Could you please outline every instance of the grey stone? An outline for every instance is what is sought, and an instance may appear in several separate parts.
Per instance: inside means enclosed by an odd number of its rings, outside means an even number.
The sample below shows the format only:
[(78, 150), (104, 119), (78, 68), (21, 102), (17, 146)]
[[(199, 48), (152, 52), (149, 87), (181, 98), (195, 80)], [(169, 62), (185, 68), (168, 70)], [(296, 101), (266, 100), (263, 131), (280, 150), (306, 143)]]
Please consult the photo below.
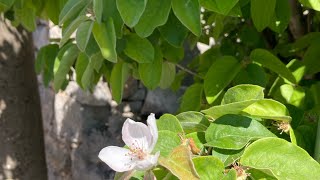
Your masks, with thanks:
[(137, 90), (132, 96), (128, 98), (128, 100), (133, 101), (143, 101), (145, 99), (147, 90), (145, 88), (141, 88)]
[(164, 90), (159, 88), (156, 89), (152, 91), (148, 91), (144, 104), (141, 111), (141, 114), (145, 114), (144, 115), (152, 113), (158, 114), (169, 113), (174, 113), (178, 110), (179, 106), (179, 100), (185, 90), (181, 89), (177, 92), (175, 93), (168, 89)]

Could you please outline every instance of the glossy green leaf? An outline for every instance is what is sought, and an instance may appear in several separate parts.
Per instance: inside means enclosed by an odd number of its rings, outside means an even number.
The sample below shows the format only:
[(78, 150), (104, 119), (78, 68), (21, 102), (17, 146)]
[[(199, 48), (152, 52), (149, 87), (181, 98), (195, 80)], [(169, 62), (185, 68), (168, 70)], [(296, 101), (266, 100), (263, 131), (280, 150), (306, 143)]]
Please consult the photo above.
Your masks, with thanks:
[(243, 85), (239, 85), (231, 88), (226, 91), (228, 92), (225, 93), (223, 98), (221, 104), (227, 104), (231, 103), (244, 101), (253, 100), (263, 99), (264, 97), (264, 88), (254, 85), (245, 84)]
[(162, 130), (166, 130), (171, 131), (177, 133), (183, 133), (183, 130), (177, 118), (174, 116), (170, 114), (164, 114), (155, 122), (157, 122), (157, 126), (159, 131)]
[(285, 84), (281, 86), (280, 87), (279, 92), (282, 97), (285, 101), (285, 103), (293, 105), (297, 107), (303, 108), (305, 104), (304, 99), (305, 101), (305, 90), (301, 87), (296, 87), (289, 84)]
[(116, 0), (117, 6), (118, 11), (119, 11), (122, 18), (126, 25), (127, 25), (130, 27), (131, 27), (135, 26), (138, 22), (144, 11), (147, 3), (147, 0)]
[(181, 112), (190, 111), (199, 111), (201, 107), (201, 104), (203, 92), (203, 84), (196, 83), (187, 88), (182, 98), (180, 106), (180, 110)]
[(262, 99), (264, 100), (260, 100), (254, 103), (243, 110), (241, 111), (245, 114), (249, 114), (251, 116), (268, 119), (271, 119), (281, 121), (289, 122), (291, 121), (291, 117), (289, 115), (287, 108), (282, 104), (274, 100), (270, 99)]
[(93, 9), (95, 17), (98, 23), (101, 23), (102, 22), (103, 8), (103, 0), (93, 0)]
[(206, 146), (216, 147), (223, 149), (232, 149), (236, 150), (241, 149), (251, 141), (267, 137), (276, 137), (271, 132), (256, 120), (252, 118), (247, 117), (238, 115), (233, 115), (229, 114), (221, 117), (213, 122), (209, 127), (206, 132), (205, 137), (207, 142)]
[(179, 136), (175, 133), (171, 131), (164, 130), (160, 130), (158, 134), (158, 140), (153, 151), (154, 153), (160, 151), (160, 156), (165, 157), (169, 156), (169, 155), (173, 149), (177, 147), (181, 144), (181, 140)]
[(151, 43), (146, 39), (142, 38), (135, 34), (131, 34), (127, 36), (126, 37), (126, 46), (124, 50), (124, 51), (126, 55), (139, 63), (152, 63), (154, 60), (154, 49)]
[(317, 11), (320, 11), (320, 2), (317, 0), (299, 0), (299, 2), (305, 6), (313, 9)]
[(0, 0), (0, 12), (5, 12), (7, 10), (13, 5), (15, 1), (13, 0)]
[(259, 63), (263, 66), (278, 74), (282, 77), (295, 84), (296, 83), (296, 79), (295, 78), (287, 67), (275, 56), (268, 51), (263, 49), (256, 49), (251, 52), (250, 57), (251, 60)]
[(314, 74), (320, 72), (320, 66), (319, 59), (320, 53), (319, 48), (320, 44), (319, 41), (314, 41), (309, 47), (305, 53), (303, 57), (303, 63), (305, 64), (307, 72), (305, 73), (310, 74)]
[(116, 1), (117, 0), (103, 0), (103, 21), (108, 21), (109, 18), (112, 18), (113, 20), (114, 25), (117, 37), (120, 38), (122, 37), (122, 31), (124, 23), (117, 8)]
[(252, 63), (248, 65), (243, 69), (241, 69), (241, 70), (235, 78), (234, 81), (235, 84), (249, 84), (258, 85), (262, 87), (266, 87), (268, 81), (267, 76), (267, 75), (262, 67), (257, 64), (253, 63)]
[(15, 13), (14, 15), (16, 20), (22, 24), (28, 31), (34, 31), (36, 28), (36, 10), (34, 4), (33, 4), (30, 2), (25, 2), (23, 6), (23, 8), (15, 8), (18, 6), (13, 6), (15, 7), (14, 9)]
[(163, 57), (161, 52), (159, 48), (157, 46), (155, 49), (155, 54), (154, 61), (151, 63), (143, 63), (139, 64), (139, 75), (141, 80), (145, 86), (149, 89), (155, 89), (158, 85), (160, 83), (162, 70)]
[(114, 26), (113, 21), (110, 17), (106, 23), (97, 24), (99, 23), (94, 23), (92, 31), (95, 39), (99, 46), (103, 57), (111, 62), (117, 62), (116, 42), (116, 37), (115, 30)]
[(173, 174), (180, 179), (185, 179), (194, 180), (199, 179), (199, 176), (196, 171), (193, 163), (191, 157), (191, 153), (188, 147), (189, 146), (181, 145), (177, 147), (173, 149), (173, 150), (167, 158), (159, 158), (159, 163), (160, 165), (165, 167), (166, 168)]
[(113, 99), (118, 103), (120, 103), (122, 99), (124, 85), (129, 75), (129, 69), (128, 64), (121, 62), (120, 62), (116, 64), (115, 65), (112, 70), (110, 79), (110, 83)]
[(94, 77), (94, 68), (92, 63), (90, 62), (89, 62), (85, 69), (85, 71), (84, 71), (82, 76), (81, 81), (82, 88), (86, 90), (91, 89), (92, 89), (93, 85)]
[(176, 47), (180, 47), (182, 46), (184, 41), (187, 36), (188, 32), (188, 29), (184, 26), (181, 23), (173, 13), (170, 13), (169, 17), (165, 25), (162, 26), (158, 28), (162, 37), (169, 43), (174, 46)]
[(81, 23), (78, 28), (76, 34), (76, 40), (78, 48), (83, 52), (84, 52), (89, 41), (91, 34), (94, 22), (92, 21), (86, 21), (82, 23)]
[(87, 55), (83, 52), (79, 54), (77, 59), (75, 68), (76, 72), (76, 82), (81, 86), (79, 87), (83, 87), (82, 84), (81, 80), (82, 80), (83, 75), (89, 63), (89, 59)]
[(274, 16), (271, 21), (271, 23), (269, 26), (272, 30), (276, 32), (281, 33), (286, 29), (289, 23), (291, 15), (291, 11), (289, 1), (277, 0), (276, 3), (275, 12)]
[(145, 10), (140, 19), (138, 23), (135, 27), (135, 30), (137, 34), (141, 37), (146, 37), (150, 36), (156, 27), (160, 26), (165, 24), (168, 18), (170, 12), (171, 6), (171, 0), (161, 0), (163, 1), (155, 0), (148, 0)]
[(185, 138), (192, 139), (197, 148), (201, 150), (202, 149), (204, 148), (204, 144), (206, 143), (205, 136), (205, 132), (193, 132), (188, 134), (187, 135), (186, 133)]
[(43, 81), (45, 86), (47, 87), (49, 84), (49, 83), (53, 78), (54, 73), (53, 71), (55, 59), (59, 51), (59, 46), (56, 44), (52, 44), (45, 46), (40, 49), (37, 55), (35, 66), (36, 73), (44, 72), (43, 73)]
[(242, 165), (257, 169), (264, 172), (271, 171), (274, 176), (279, 179), (291, 179), (295, 180), (308, 179), (318, 179), (320, 176), (320, 166), (315, 160), (310, 157), (308, 153), (299, 147), (290, 143), (285, 140), (277, 138), (265, 138), (257, 141), (250, 145), (245, 151), (240, 161)]
[(224, 1), (216, 0), (200, 0), (200, 4), (205, 8), (211, 11), (213, 11), (219, 13), (219, 14), (228, 15), (231, 10), (235, 7), (239, 0), (228, 0)]
[(233, 169), (230, 169), (227, 173), (227, 175), (226, 173), (222, 180), (237, 180), (237, 171), (236, 170), (232, 168)]
[(219, 159), (223, 162), (225, 167), (229, 166), (236, 161), (241, 157), (244, 151), (244, 149), (236, 150), (221, 149), (217, 148), (213, 148), (212, 151), (212, 156), (213, 156)]
[(217, 158), (210, 156), (202, 156), (200, 157), (196, 157), (192, 159), (193, 162), (197, 172), (199, 175), (200, 179), (219, 179), (223, 178), (224, 166), (222, 162)]
[(256, 99), (252, 100), (244, 101), (232, 103), (221, 105), (214, 106), (210, 108), (201, 111), (201, 112), (208, 115), (213, 118), (216, 119), (224, 115), (229, 114), (241, 114), (241, 111), (258, 101), (259, 100)]
[(174, 81), (175, 80), (176, 70), (175, 64), (173, 64), (169, 62), (163, 62), (162, 65), (162, 71), (161, 75), (160, 84), (159, 83), (160, 88), (164, 89), (169, 88)]
[(172, 7), (173, 11), (176, 16), (181, 22), (182, 24), (188, 28), (191, 32), (197, 36), (200, 36), (201, 34), (200, 12), (200, 6), (198, 0), (172, 0)]
[(197, 132), (205, 131), (208, 127), (210, 124), (210, 122), (208, 120), (202, 113), (193, 111), (189, 111), (187, 112), (183, 112), (179, 114), (176, 116), (180, 122), (183, 128), (186, 133)]
[(270, 24), (275, 13), (276, 1), (277, 0), (260, 1), (262, 0), (251, 0), (251, 16), (254, 24), (258, 31), (262, 31), (264, 29)]
[(210, 104), (214, 102), (225, 87), (230, 83), (240, 70), (241, 69), (241, 65), (238, 61), (238, 60), (231, 56), (223, 56), (215, 61), (211, 66), (206, 75), (204, 81), (204, 90), (208, 103)]
[[(60, 0), (47, 0), (45, 4), (44, 10), (46, 13), (46, 14), (51, 21), (56, 25), (59, 23), (60, 6)], [(13, 2), (15, 1), (9, 0), (7, 0)]]
[(72, 45), (65, 51), (62, 57), (59, 67), (57, 71), (54, 75), (54, 88), (57, 93), (60, 88), (61, 88), (66, 78), (66, 76), (70, 70), (70, 68), (74, 63), (79, 53), (79, 50), (76, 45)]
[(88, 2), (87, 0), (68, 0), (68, 1), (64, 6), (59, 16), (59, 25), (61, 25), (67, 21), (73, 20), (71, 19), (78, 16), (76, 15), (79, 14), (86, 6)]
[(184, 51), (186, 50), (182, 47), (175, 47), (166, 42), (162, 42), (161, 47), (160, 45), (161, 49), (163, 55), (166, 60), (173, 63), (177, 63), (183, 60), (184, 56)]
[(78, 17), (68, 25), (64, 31), (63, 31), (61, 40), (60, 41), (60, 47), (62, 47), (68, 40), (69, 42), (70, 37), (76, 30), (79, 26), (79, 25), (87, 20), (89, 20), (89, 18), (87, 16), (83, 15)]

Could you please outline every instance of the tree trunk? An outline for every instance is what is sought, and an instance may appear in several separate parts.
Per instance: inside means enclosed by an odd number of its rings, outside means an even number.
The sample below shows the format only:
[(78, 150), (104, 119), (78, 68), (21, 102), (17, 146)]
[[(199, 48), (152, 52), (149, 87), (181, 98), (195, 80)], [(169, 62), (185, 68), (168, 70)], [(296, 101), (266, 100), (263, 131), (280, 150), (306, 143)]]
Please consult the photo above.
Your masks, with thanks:
[(45, 157), (43, 132), (42, 125), (42, 120), (36, 75), (34, 69), (34, 53), (32, 37), (23, 27), (14, 28), (9, 21), (0, 16), (0, 105), (0, 180), (5, 179), (34, 180), (47, 180), (47, 173)]

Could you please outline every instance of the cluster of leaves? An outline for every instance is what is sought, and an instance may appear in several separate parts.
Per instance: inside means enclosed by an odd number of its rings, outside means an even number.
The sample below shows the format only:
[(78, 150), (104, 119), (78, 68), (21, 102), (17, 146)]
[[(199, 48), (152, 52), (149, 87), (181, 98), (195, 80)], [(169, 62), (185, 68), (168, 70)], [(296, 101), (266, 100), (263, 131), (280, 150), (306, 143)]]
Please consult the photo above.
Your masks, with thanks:
[[(259, 179), (263, 178), (270, 179), (318, 179), (320, 176), (320, 165), (304, 150), (296, 145), (295, 135), (290, 127), (291, 118), (288, 114), (288, 111), (284, 105), (274, 100), (264, 98), (263, 88), (255, 85), (238, 85), (228, 90), (223, 97), (221, 105), (214, 106), (201, 112), (191, 111), (181, 113), (175, 116), (168, 114), (161, 116), (157, 123), (159, 131), (159, 138), (154, 150), (154, 152), (160, 151), (159, 166), (152, 171), (158, 179), (242, 179), (246, 179), (249, 174), (251, 179)], [(292, 143), (280, 138), (279, 130), (289, 133)], [(143, 173), (137, 172), (134, 177), (140, 179)], [(279, 124), (279, 129), (275, 128), (272, 124)], [(121, 177), (121, 173), (118, 173), (116, 177)], [(234, 163), (239, 161), (239, 165)]]
[[(152, 89), (159, 87), (176, 89), (188, 73), (194, 76), (194, 84), (188, 87), (181, 101), (180, 114), (176, 116), (164, 115), (159, 121), (160, 136), (157, 148), (161, 153), (160, 165), (166, 169), (160, 168), (154, 172), (157, 177), (191, 177), (208, 179), (235, 178), (235, 172), (230, 168), (232, 163), (240, 159), (240, 165), (233, 169), (241, 170), (241, 166), (250, 167), (251, 177), (304, 179), (310, 177), (319, 178), (319, 164), (310, 157), (320, 160), (320, 145), (316, 139), (318, 114), (320, 101), (319, 94), (320, 85), (317, 75), (320, 71), (319, 30), (320, 18), (320, 2), (312, 0), (289, 1), (285, 0), (228, 0), (92, 0), (0, 0), (0, 10), (16, 25), (21, 24), (29, 30), (35, 30), (35, 16), (46, 17), (62, 27), (62, 38), (59, 43), (53, 43), (40, 49), (37, 59), (36, 71), (43, 74), (44, 83), (48, 86), (51, 80), (56, 91), (64, 88), (73, 77), (84, 90), (91, 90), (102, 76), (109, 82), (114, 99), (119, 103), (122, 98), (122, 90), (127, 78), (131, 76), (142, 81), (147, 88)], [(213, 37), (216, 44), (204, 53), (198, 56), (186, 67), (180, 66), (187, 48), (193, 49), (197, 42), (208, 43)], [(182, 147), (177, 133), (181, 133), (182, 139), (192, 138), (200, 152), (193, 159), (186, 145)], [(280, 134), (274, 124), (286, 133)], [(223, 175), (224, 168), (230, 171)], [(292, 27), (288, 27), (290, 19)]]

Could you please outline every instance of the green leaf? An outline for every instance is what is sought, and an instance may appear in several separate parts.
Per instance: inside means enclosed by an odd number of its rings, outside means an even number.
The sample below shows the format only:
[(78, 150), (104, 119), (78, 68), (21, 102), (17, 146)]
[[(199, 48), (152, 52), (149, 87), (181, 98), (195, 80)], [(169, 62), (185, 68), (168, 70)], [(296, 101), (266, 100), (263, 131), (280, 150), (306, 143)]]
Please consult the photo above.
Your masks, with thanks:
[(8, 10), (14, 3), (16, 1), (12, 0), (0, 0), (0, 12), (4, 12)]
[(135, 28), (136, 33), (141, 37), (146, 37), (150, 36), (156, 27), (160, 26), (165, 24), (168, 18), (170, 12), (171, 6), (171, 0), (160, 0), (162, 1), (156, 0), (148, 0), (146, 7), (146, 8), (139, 21)]
[(197, 132), (205, 131), (210, 124), (210, 123), (208, 120), (202, 113), (193, 111), (188, 111), (190, 112), (183, 112), (179, 114), (176, 116), (180, 122), (183, 128), (186, 133)]
[(103, 0), (103, 21), (108, 21), (109, 18), (112, 18), (113, 20), (114, 25), (117, 37), (120, 38), (122, 37), (122, 31), (124, 23), (122, 19), (118, 10), (117, 9), (116, 0)]
[(320, 2), (317, 0), (299, 0), (300, 3), (304, 5), (302, 6), (305, 6), (313, 9), (317, 11), (320, 11)]
[(200, 157), (196, 157), (192, 159), (193, 162), (197, 172), (199, 175), (200, 179), (219, 179), (223, 178), (224, 166), (222, 162), (217, 158), (210, 156), (202, 156)]
[(281, 121), (289, 122), (291, 121), (291, 117), (289, 115), (287, 108), (282, 104), (274, 100), (270, 99), (262, 99), (264, 100), (260, 100), (254, 103), (243, 110), (241, 111), (245, 114), (249, 114), (250, 116), (267, 119), (271, 119)]
[(126, 25), (127, 25), (130, 27), (131, 27), (135, 26), (138, 22), (144, 11), (147, 3), (147, 0), (116, 0), (117, 6), (118, 11), (119, 11), (122, 18)]
[(159, 131), (164, 130), (173, 131), (171, 132), (179, 133), (183, 133), (183, 129), (182, 129), (181, 125), (176, 117), (170, 114), (165, 114), (161, 116), (159, 120), (155, 121), (157, 122), (157, 126)]
[(320, 72), (320, 66), (319, 59), (320, 53), (319, 48), (320, 44), (319, 41), (314, 41), (309, 47), (305, 53), (303, 57), (303, 63), (305, 64), (307, 71), (306, 73), (309, 74), (314, 74)]
[(188, 87), (185, 92), (182, 98), (182, 100), (180, 106), (180, 110), (181, 112), (190, 111), (199, 111), (201, 108), (201, 104), (203, 92), (203, 84), (196, 83)]
[(164, 89), (169, 88), (174, 81), (175, 80), (176, 70), (175, 64), (173, 64), (169, 62), (163, 62), (162, 65), (162, 71), (161, 75), (160, 84), (159, 83), (160, 88)]
[(301, 87), (296, 87), (292, 85), (288, 84), (283, 84), (285, 85), (280, 86), (279, 93), (279, 95), (280, 93), (282, 100), (283, 98), (285, 103), (293, 105), (297, 107), (303, 108), (305, 104), (305, 90)]
[(162, 67), (163, 59), (161, 51), (158, 46), (155, 49), (155, 54), (154, 61), (151, 63), (143, 63), (139, 64), (139, 67), (138, 67), (140, 78), (144, 85), (149, 89), (155, 89), (158, 85), (160, 82), (162, 70)]
[(167, 158), (159, 158), (159, 162), (161, 166), (163, 166), (169, 170), (169, 171), (180, 179), (185, 179), (194, 180), (199, 179), (199, 176), (196, 171), (193, 163), (191, 159), (191, 153), (188, 147), (189, 146), (181, 145), (173, 149), (173, 150)]
[(177, 147), (181, 144), (181, 140), (179, 136), (175, 133), (171, 131), (164, 130), (160, 130), (158, 134), (158, 140), (155, 146), (153, 151), (154, 153), (160, 151), (160, 156), (165, 157), (169, 156), (169, 155), (173, 149)]
[(31, 2), (25, 2), (23, 6), (25, 7), (21, 8), (16, 8), (16, 6), (13, 7), (15, 7), (14, 9), (15, 17), (18, 21), (19, 22), (29, 31), (34, 31), (36, 28), (36, 21), (35, 23), (36, 15), (36, 10), (34, 6)]
[(54, 71), (53, 73), (54, 64), (56, 57), (59, 51), (59, 46), (56, 44), (52, 44), (45, 46), (40, 49), (37, 55), (37, 57), (35, 65), (35, 69), (38, 74), (42, 71), (43, 73), (43, 81), (45, 86), (47, 87), (49, 84), (49, 83), (53, 78)]
[(214, 121), (209, 127), (206, 132), (205, 137), (207, 142), (206, 145), (207, 146), (215, 147), (223, 149), (232, 149), (236, 150), (241, 149), (247, 144), (251, 141), (267, 137), (276, 137), (271, 132), (256, 120), (252, 118), (247, 117), (238, 115), (233, 115), (229, 114), (221, 117)]
[(200, 4), (205, 8), (211, 11), (217, 12), (217, 13), (225, 15), (228, 15), (231, 10), (235, 7), (239, 0), (229, 0), (225, 1), (217, 0), (200, 0)]
[(232, 103), (215, 106), (212, 107), (208, 109), (202, 110), (201, 112), (208, 115), (213, 118), (216, 119), (224, 115), (229, 114), (241, 114), (241, 111), (258, 101), (257, 99), (253, 99), (253, 100), (244, 101)]
[(85, 53), (81, 52), (78, 57), (76, 63), (75, 69), (76, 73), (76, 81), (79, 85), (79, 86), (83, 88), (82, 84), (82, 80), (81, 82), (84, 73), (89, 63), (89, 59), (87, 55)]
[(62, 35), (62, 37), (60, 41), (60, 47), (62, 47), (68, 40), (69, 42), (70, 37), (73, 33), (79, 26), (79, 25), (87, 20), (89, 20), (89, 18), (87, 16), (83, 15), (76, 18), (76, 19), (69, 24), (63, 32)]
[(76, 34), (76, 40), (78, 48), (83, 52), (84, 52), (86, 48), (90, 38), (94, 22), (92, 21), (86, 21), (82, 23), (81, 23), (78, 28)]
[(151, 43), (146, 39), (142, 38), (135, 34), (131, 34), (127, 36), (126, 37), (126, 46), (124, 50), (124, 52), (126, 55), (139, 63), (150, 63), (154, 61), (154, 49)]
[(264, 88), (260, 87), (260, 86), (245, 84), (246, 85), (239, 85), (231, 88), (225, 93), (223, 98), (221, 104), (227, 104), (237, 102), (252, 100), (256, 100), (263, 99), (264, 97)]
[(172, 7), (173, 11), (176, 16), (181, 22), (182, 24), (188, 28), (191, 32), (197, 36), (200, 36), (201, 34), (200, 12), (200, 6), (198, 0), (172, 0)]
[(215, 61), (211, 66), (206, 75), (204, 81), (204, 90), (208, 103), (210, 104), (214, 102), (225, 87), (230, 83), (240, 70), (241, 69), (241, 65), (238, 61), (238, 60), (231, 56), (223, 56)]
[(276, 1), (275, 13), (273, 19), (272, 17), (271, 23), (269, 26), (272, 30), (276, 32), (281, 33), (286, 29), (289, 23), (291, 15), (290, 12), (291, 11), (289, 1), (277, 0), (279, 1)]
[(236, 150), (221, 149), (217, 148), (213, 148), (212, 151), (212, 156), (213, 156), (220, 159), (223, 162), (225, 167), (229, 166), (236, 161), (241, 157), (244, 151), (244, 149)]
[(162, 37), (169, 43), (173, 46), (178, 47), (182, 47), (184, 41), (187, 36), (188, 32), (188, 29), (184, 26), (181, 23), (173, 13), (170, 13), (169, 17), (165, 25), (162, 26), (158, 28)]
[(59, 67), (57, 71), (54, 75), (54, 88), (57, 93), (60, 88), (61, 88), (66, 78), (66, 76), (70, 70), (70, 68), (73, 64), (79, 53), (79, 50), (76, 45), (73, 44), (65, 51), (61, 59), (61, 61)]
[[(59, 23), (60, 5), (60, 1), (58, 0), (47, 0), (45, 4), (44, 10), (49, 19), (56, 25)], [(15, 1), (9, 0), (7, 1), (13, 2)]]
[(110, 18), (109, 18), (106, 23), (103, 23), (99, 24), (95, 22), (92, 30), (94, 37), (100, 48), (102, 54), (104, 58), (112, 62), (116, 63), (117, 61), (116, 42), (116, 37), (115, 30), (113, 22), (114, 21)]
[(95, 17), (98, 23), (101, 23), (102, 22), (103, 8), (103, 0), (93, 0), (93, 9)]
[(267, 75), (262, 67), (257, 64), (253, 63), (252, 63), (248, 65), (243, 69), (241, 69), (241, 70), (235, 78), (234, 81), (235, 84), (249, 84), (258, 85), (265, 88), (268, 82)]
[(122, 99), (124, 85), (129, 75), (129, 68), (128, 64), (121, 62), (119, 62), (115, 64), (112, 70), (110, 79), (110, 83), (113, 99), (118, 103), (120, 103)]
[(200, 150), (204, 148), (204, 144), (206, 143), (205, 136), (205, 132), (193, 132), (188, 134), (187, 135), (186, 133), (185, 138), (190, 139), (192, 139), (194, 142), (197, 148), (201, 149)]
[(236, 170), (232, 168), (232, 169), (229, 170), (227, 174), (226, 173), (222, 180), (237, 180), (237, 171)]
[(184, 59), (184, 48), (182, 47), (178, 47), (178, 48), (171, 45), (165, 41), (163, 43), (162, 41), (161, 47), (160, 45), (162, 53), (165, 59), (170, 62), (177, 63)]
[(262, 31), (264, 29), (270, 24), (275, 13), (276, 1), (277, 0), (260, 1), (262, 0), (251, 0), (251, 16), (254, 24), (258, 31)]
[(266, 139), (261, 139), (253, 143), (247, 148), (245, 150), (240, 162), (242, 165), (257, 169), (268, 174), (268, 171), (271, 171), (272, 175), (279, 179), (291, 179), (295, 180), (308, 179), (318, 179), (320, 176), (320, 165), (305, 151), (299, 147), (290, 143), (285, 140), (277, 138), (264, 138)]
[(81, 84), (83, 89), (88, 90), (86, 89), (91, 89), (93, 85), (94, 79), (94, 70), (93, 66), (91, 62), (89, 62), (89, 63), (86, 67), (81, 79)]
[(282, 63), (280, 59), (279, 59), (268, 51), (263, 49), (256, 49), (251, 52), (250, 57), (251, 60), (259, 63), (263, 66), (280, 75), (281, 77), (286, 79), (292, 83), (296, 84), (296, 80), (295, 78), (287, 67)]
[(63, 23), (71, 20), (79, 14), (86, 6), (88, 2), (86, 1), (88, 0), (68, 0), (68, 1), (64, 6), (59, 16), (59, 25), (62, 25)]

